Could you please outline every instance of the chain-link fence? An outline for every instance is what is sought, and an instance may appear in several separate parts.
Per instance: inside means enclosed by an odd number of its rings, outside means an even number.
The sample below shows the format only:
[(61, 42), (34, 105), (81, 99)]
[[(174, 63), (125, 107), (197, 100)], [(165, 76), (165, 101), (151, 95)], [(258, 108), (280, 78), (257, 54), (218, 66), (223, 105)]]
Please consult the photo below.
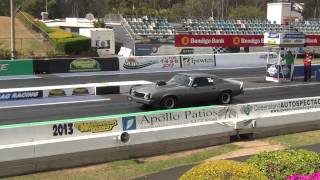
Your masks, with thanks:
[[(51, 54), (49, 53), (54, 53), (50, 47), (50, 46), (47, 41), (43, 38), (17, 38), (15, 39), (16, 47), (16, 52), (19, 57), (43, 57), (49, 55)], [(0, 38), (0, 57), (5, 58), (10, 56), (11, 39), (9, 38)]]

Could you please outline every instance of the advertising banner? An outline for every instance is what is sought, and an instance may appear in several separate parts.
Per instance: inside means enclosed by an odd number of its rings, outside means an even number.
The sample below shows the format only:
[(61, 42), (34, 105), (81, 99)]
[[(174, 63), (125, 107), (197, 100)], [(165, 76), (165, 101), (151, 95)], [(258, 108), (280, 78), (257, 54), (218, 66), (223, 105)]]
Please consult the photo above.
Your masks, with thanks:
[(306, 46), (320, 46), (320, 35), (305, 35), (306, 41)]
[(301, 45), (310, 46), (320, 46), (320, 35), (306, 35), (299, 33), (267, 33), (263, 35), (203, 35), (175, 35), (175, 47), (188, 47), (192, 50), (192, 47), (259, 47), (264, 46), (264, 44), (274, 45), (278, 45), (280, 44), (289, 46), (296, 45), (303, 46)]
[(135, 39), (135, 55), (137, 56), (141, 56), (160, 55), (172, 55), (177, 54), (174, 45), (175, 39), (173, 35), (164, 35), (160, 36), (142, 36), (138, 38), (140, 39)]
[(215, 59), (214, 55), (209, 54), (207, 55), (182, 55), (181, 58), (181, 64), (182, 68), (200, 67), (211, 67), (215, 66)]
[(99, 117), (92, 117), (94, 118), (78, 119), (67, 121), (61, 121), (40, 123), (37, 125), (31, 125), (12, 128), (0, 128), (0, 136), (1, 138), (0, 145), (15, 143), (28, 142), (42, 140), (46, 140), (59, 139), (63, 138), (84, 136), (89, 135), (109, 133), (122, 132), (122, 124), (121, 118), (113, 118), (105, 117), (107, 118)]
[[(89, 57), (87, 58), (57, 58), (45, 60), (35, 60), (34, 64), (35, 72), (40, 71), (38, 72), (57, 73), (64, 73), (85, 72), (89, 72), (110, 71), (114, 71), (118, 70), (119, 65), (118, 62), (118, 58), (116, 57), (104, 58), (93, 58)], [(42, 63), (45, 62), (47, 63)]]
[(264, 44), (274, 46), (274, 45), (279, 46), (284, 46), (282, 47), (291, 46), (304, 46), (305, 44), (305, 35), (302, 33), (298, 32), (282, 33), (273, 32), (269, 32), (264, 34)]
[(77, 87), (75, 88), (63, 88), (51, 89), (43, 90), (43, 97), (45, 98), (52, 97), (56, 97), (73, 96), (90, 95), (94, 95), (95, 93), (95, 87)]
[(35, 91), (26, 91), (12, 92), (0, 93), (0, 101), (15, 100), (27, 99), (42, 98), (43, 96), (43, 91), (37, 90)]
[(33, 61), (31, 60), (0, 60), (0, 76), (5, 76), (22, 75), (33, 75)]
[(119, 69), (122, 70), (128, 70), (147, 69), (159, 70), (164, 69), (173, 69), (180, 68), (180, 56), (133, 56), (131, 57), (119, 57)]
[[(216, 66), (219, 67), (262, 67), (266, 65), (267, 61), (266, 59), (268, 54), (269, 53), (266, 52), (262, 53), (246, 53), (226, 54), (217, 54), (215, 55), (216, 59)], [(273, 56), (269, 56), (269, 58), (274, 58), (275, 56), (271, 55)]]
[(311, 110), (320, 108), (320, 97), (311, 97), (309, 98), (301, 98), (293, 99), (281, 100), (265, 102), (252, 103), (241, 105), (237, 105), (240, 112), (240, 117), (250, 117), (254, 118), (262, 116), (266, 116), (275, 114), (284, 113), (288, 113), (302, 111)]
[(241, 47), (258, 46), (262, 46), (264, 45), (263, 41), (264, 37), (263, 35), (176, 35), (175, 38), (175, 46), (178, 47)]
[(190, 110), (180, 111), (170, 111), (158, 113), (142, 115), (136, 116), (122, 117), (123, 131), (133, 130), (138, 129), (144, 129), (161, 127), (177, 125), (182, 125), (195, 123), (208, 122), (217, 122), (226, 124), (226, 121), (232, 121), (232, 119), (238, 118), (238, 112), (229, 107), (217, 107), (211, 106), (213, 107), (208, 107), (201, 109)]
[(142, 56), (159, 55), (172, 55), (177, 54), (174, 44), (136, 44), (135, 47), (135, 55), (138, 56)]

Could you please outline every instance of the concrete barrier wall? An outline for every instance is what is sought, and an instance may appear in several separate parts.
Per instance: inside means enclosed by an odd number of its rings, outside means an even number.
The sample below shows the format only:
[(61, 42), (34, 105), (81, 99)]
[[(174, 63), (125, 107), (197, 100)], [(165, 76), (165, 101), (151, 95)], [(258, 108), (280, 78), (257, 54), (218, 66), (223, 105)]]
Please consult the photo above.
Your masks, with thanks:
[(0, 89), (0, 101), (14, 100), (29, 99), (41, 98), (56, 97), (73, 96), (86, 95), (98, 95), (103, 94), (120, 93), (120, 86), (125, 86), (138, 85), (149, 84), (152, 82), (146, 81), (141, 80), (139, 81), (128, 81), (116, 82), (94, 83), (80, 84), (68, 85), (50, 86), (34, 87), (14, 88), (4, 89)]
[(121, 133), (113, 133), (95, 134), (91, 135), (50, 140), (36, 141), (24, 143), (5, 145), (0, 145), (0, 162), (12, 161), (17, 160), (50, 156), (57, 155), (102, 149), (136, 145), (147, 143), (151, 143), (191, 137), (203, 136), (210, 134), (230, 133), (233, 131), (233, 127), (227, 127), (223, 125), (210, 122), (212, 123), (197, 124), (167, 128), (160, 128), (152, 130), (139, 130), (130, 132), (130, 141), (126, 143), (122, 143), (118, 138)]
[[(310, 130), (320, 129), (319, 117), (320, 113), (316, 111), (314, 112), (293, 114), (288, 116), (277, 116), (258, 118), (255, 128), (243, 129), (236, 131), (232, 127), (210, 122), (181, 126), (151, 129), (138, 130), (130, 132), (130, 141), (126, 143), (119, 142), (117, 133), (107, 134), (102, 134), (54, 140), (34, 142), (18, 144), (4, 145), (0, 146), (0, 177), (60, 168), (80, 166), (88, 164), (97, 163), (130, 158), (134, 158), (189, 149), (221, 144), (230, 142), (230, 136), (234, 136), (238, 133), (243, 134), (251, 134), (255, 137), (263, 137)], [(156, 143), (153, 139), (157, 139)]]
[[(141, 113), (122, 114), (118, 115), (63, 120), (57, 121), (39, 122), (26, 124), (14, 125), (0, 126), (0, 145), (5, 145), (9, 144), (48, 140), (62, 139), (72, 137), (86, 136), (96, 134), (120, 133), (125, 131), (129, 132), (137, 130), (162, 128), (166, 127), (171, 128), (174, 126), (181, 126), (190, 124), (212, 122), (217, 123), (237, 129), (250, 128), (254, 125), (254, 121), (259, 122), (255, 119), (282, 115), (287, 116), (293, 113), (301, 113), (317, 111), (320, 109), (320, 97), (305, 98), (281, 100), (243, 104), (224, 106), (211, 106), (157, 111)], [(295, 123), (292, 119), (287, 121)], [(280, 124), (286, 122), (281, 120)], [(271, 125), (275, 124), (272, 121)]]
[[(307, 118), (296, 118), (279, 121), (266, 121), (266, 126), (262, 123), (261, 118), (267, 118), (277, 116), (290, 116), (293, 114), (303, 114), (307, 112), (317, 112), (320, 108), (320, 97), (293, 99), (253, 103), (225, 106), (211, 106), (158, 111), (117, 115), (97, 117), (92, 117), (77, 119), (31, 123), (25, 124), (0, 126), (0, 145), (6, 145), (44, 141), (64, 141), (69, 138), (79, 138), (97, 135), (120, 134), (123, 132), (133, 133), (141, 130), (156, 131), (165, 129), (182, 128), (189, 126), (200, 126), (204, 124), (210, 123), (222, 125), (225, 130), (236, 129), (250, 129), (254, 127), (280, 125), (288, 123), (305, 122), (310, 120)], [(169, 137), (173, 138), (179, 136), (178, 133)], [(219, 132), (219, 129), (212, 129), (213, 132)], [(155, 142), (159, 141), (155, 136), (153, 140)], [(314, 120), (318, 117), (309, 117)], [(139, 143), (139, 141), (134, 142)]]
[[(53, 136), (55, 125), (58, 130), (57, 122), (34, 123), (21, 125), (0, 126), (0, 176), (8, 174), (8, 168), (16, 169), (10, 175), (25, 172), (31, 172), (53, 168), (67, 167), (105, 161), (163, 153), (230, 142), (230, 136), (242, 134), (251, 134), (255, 137), (259, 137), (296, 132), (320, 128), (320, 97), (293, 99), (226, 106), (212, 106), (140, 113), (115, 116), (81, 119), (71, 122), (67, 120), (58, 122), (61, 126), (57, 136)], [(129, 135), (129, 141), (125, 143), (119, 139), (125, 130)], [(104, 156), (98, 159), (94, 158), (97, 152), (107, 152), (113, 156)], [(70, 127), (73, 127), (75, 134), (68, 134)], [(52, 159), (61, 160), (55, 164), (52, 164)], [(86, 154), (84, 158), (76, 159), (80, 155)], [(46, 167), (42, 162), (51, 162)], [(76, 132), (79, 127), (84, 132)], [(22, 162), (22, 167), (16, 166)], [(30, 162), (35, 165), (30, 168)], [(68, 123), (74, 123), (69, 127)], [(40, 163), (39, 159), (44, 159)]]
[[(219, 54), (201, 54), (179, 55), (157, 56), (141, 56), (123, 57), (119, 57), (119, 70), (124, 71), (151, 70), (157, 70), (155, 71), (169, 70), (186, 69), (203, 67), (208, 68), (214, 68), (247, 67), (261, 67), (266, 66), (267, 62), (266, 58), (268, 53), (269, 52), (260, 52), (256, 53), (241, 53)], [(274, 55), (270, 57), (275, 57)]]

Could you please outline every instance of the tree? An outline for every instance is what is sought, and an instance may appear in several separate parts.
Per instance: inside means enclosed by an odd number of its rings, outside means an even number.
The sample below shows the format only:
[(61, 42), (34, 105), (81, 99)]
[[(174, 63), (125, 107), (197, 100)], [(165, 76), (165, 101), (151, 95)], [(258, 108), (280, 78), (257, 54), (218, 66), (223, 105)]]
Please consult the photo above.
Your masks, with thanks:
[(239, 6), (237, 7), (232, 9), (229, 15), (229, 18), (237, 18), (241, 17), (250, 18), (262, 18), (266, 17), (265, 13), (258, 8), (253, 6)]
[(100, 19), (96, 20), (98, 21), (94, 21), (94, 28), (106, 28), (106, 25), (104, 21)]
[(0, 3), (0, 15), (5, 16), (10, 16), (10, 0), (1, 0)]
[[(41, 12), (47, 11), (46, 10), (46, 1), (42, 0), (41, 1), (37, 0), (21, 0), (19, 4), (21, 5), (19, 5), (22, 10), (27, 12), (35, 17), (41, 18)], [(60, 14), (59, 11), (56, 0), (47, 0), (47, 3), (49, 15), (50, 18), (55, 18)]]

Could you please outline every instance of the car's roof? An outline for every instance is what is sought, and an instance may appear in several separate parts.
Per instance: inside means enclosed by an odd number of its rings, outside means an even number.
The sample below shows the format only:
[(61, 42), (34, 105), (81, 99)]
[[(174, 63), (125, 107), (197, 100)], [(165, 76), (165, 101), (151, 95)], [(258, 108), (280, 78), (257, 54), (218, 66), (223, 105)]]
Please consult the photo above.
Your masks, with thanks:
[(196, 78), (197, 77), (218, 77), (212, 74), (202, 73), (180, 73), (178, 74), (188, 76)]

